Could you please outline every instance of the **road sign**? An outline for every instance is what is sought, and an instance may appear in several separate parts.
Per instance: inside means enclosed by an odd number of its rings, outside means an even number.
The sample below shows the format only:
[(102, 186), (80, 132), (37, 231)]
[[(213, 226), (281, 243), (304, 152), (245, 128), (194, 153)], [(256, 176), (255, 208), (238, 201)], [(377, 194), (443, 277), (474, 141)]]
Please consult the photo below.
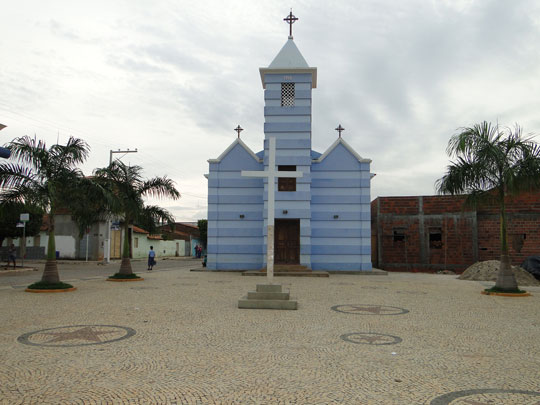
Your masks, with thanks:
[(30, 214), (28, 213), (21, 213), (20, 216), (20, 221), (24, 222), (28, 222), (30, 218), (29, 217)]

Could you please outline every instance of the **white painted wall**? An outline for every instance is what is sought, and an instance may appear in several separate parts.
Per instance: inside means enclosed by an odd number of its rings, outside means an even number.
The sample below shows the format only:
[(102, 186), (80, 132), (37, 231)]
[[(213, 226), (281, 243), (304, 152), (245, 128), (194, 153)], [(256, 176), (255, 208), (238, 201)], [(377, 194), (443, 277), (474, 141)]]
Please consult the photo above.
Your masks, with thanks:
[[(59, 259), (76, 259), (76, 251), (77, 241), (75, 237), (67, 235), (55, 235), (55, 243), (56, 249), (59, 253)], [(40, 240), (40, 246), (44, 247), (46, 254), (48, 243), (48, 235), (42, 232)]]
[[(156, 254), (156, 258), (161, 257), (175, 257), (177, 252), (176, 243), (178, 243), (178, 256), (185, 256), (185, 240), (164, 240), (148, 239), (147, 234), (139, 234), (135, 233), (133, 236), (132, 247), (133, 245), (133, 258), (146, 258), (152, 245)], [(135, 238), (138, 238), (138, 247), (135, 247)]]

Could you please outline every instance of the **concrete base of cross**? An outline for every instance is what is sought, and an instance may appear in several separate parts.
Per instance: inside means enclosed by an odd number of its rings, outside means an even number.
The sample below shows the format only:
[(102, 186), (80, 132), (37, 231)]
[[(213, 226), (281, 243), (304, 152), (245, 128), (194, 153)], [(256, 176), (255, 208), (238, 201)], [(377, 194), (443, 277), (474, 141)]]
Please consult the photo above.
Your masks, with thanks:
[(282, 286), (274, 284), (257, 284), (256, 291), (251, 291), (247, 293), (249, 294), (238, 301), (238, 308), (247, 309), (269, 309), (292, 310), (297, 310), (297, 300), (291, 300), (288, 290), (287, 292), (282, 291)]

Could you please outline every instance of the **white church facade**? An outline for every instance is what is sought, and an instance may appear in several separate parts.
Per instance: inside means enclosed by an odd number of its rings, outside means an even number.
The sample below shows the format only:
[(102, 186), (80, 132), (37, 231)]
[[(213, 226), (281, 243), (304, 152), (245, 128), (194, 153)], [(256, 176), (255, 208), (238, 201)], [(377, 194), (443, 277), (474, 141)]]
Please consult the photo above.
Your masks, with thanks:
[[(264, 91), (264, 149), (256, 154), (238, 137), (218, 158), (209, 160), (208, 187), (208, 219), (207, 268), (211, 270), (256, 270), (266, 268), (268, 208), (273, 206), (275, 220), (274, 243), (274, 261), (276, 265), (301, 265), (313, 270), (340, 271), (368, 271), (372, 269), (371, 258), (370, 201), (371, 160), (363, 158), (342, 139), (340, 125), (338, 138), (323, 154), (312, 150), (312, 91), (317, 87), (317, 68), (309, 66), (294, 43), (291, 30), (288, 40), (268, 67), (259, 69)], [(268, 178), (245, 177), (246, 171), (269, 171), (299, 172), (301, 177), (279, 177), (275, 182), (275, 201), (268, 201)], [(275, 167), (269, 169), (269, 146), (271, 137), (275, 139)]]

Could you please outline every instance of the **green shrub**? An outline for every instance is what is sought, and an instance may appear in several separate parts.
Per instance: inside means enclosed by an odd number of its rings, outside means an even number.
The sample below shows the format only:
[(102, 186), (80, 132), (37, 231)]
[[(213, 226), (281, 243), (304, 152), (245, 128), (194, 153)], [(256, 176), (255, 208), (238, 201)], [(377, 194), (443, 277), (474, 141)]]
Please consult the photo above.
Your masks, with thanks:
[(55, 290), (61, 290), (66, 289), (73, 288), (73, 286), (67, 283), (62, 282), (54, 283), (48, 283), (41, 281), (29, 285), (28, 288), (31, 289), (39, 289), (48, 290), (46, 289)]
[(490, 293), (506, 293), (521, 294), (526, 293), (526, 291), (518, 289), (505, 289), (494, 286), (494, 287), (487, 289), (485, 289), (485, 292), (489, 294)]
[(112, 276), (111, 276), (108, 278), (115, 279), (136, 279), (141, 278), (137, 275), (132, 273), (133, 274), (125, 274), (117, 273)]

